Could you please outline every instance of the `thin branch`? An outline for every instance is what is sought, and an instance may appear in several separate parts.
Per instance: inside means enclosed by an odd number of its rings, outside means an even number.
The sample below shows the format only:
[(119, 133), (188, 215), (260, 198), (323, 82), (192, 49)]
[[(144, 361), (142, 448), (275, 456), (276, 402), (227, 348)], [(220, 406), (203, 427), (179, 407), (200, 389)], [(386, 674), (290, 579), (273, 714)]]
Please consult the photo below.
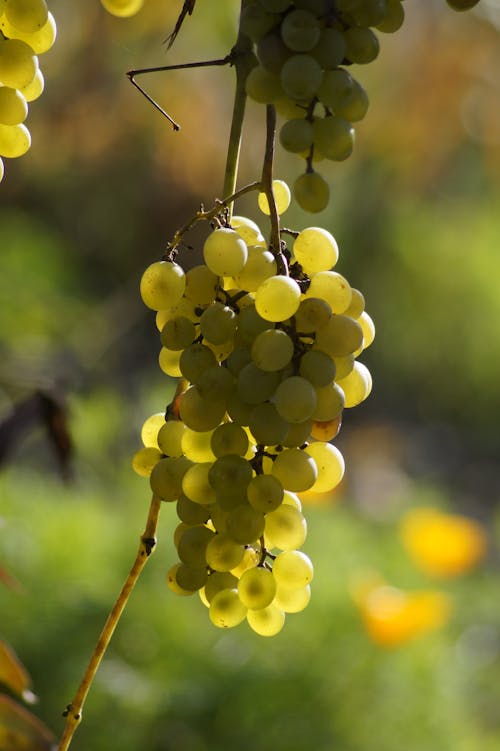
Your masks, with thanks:
[(270, 249), (274, 256), (277, 264), (277, 270), (278, 274), (288, 275), (288, 270), (286, 261), (281, 250), (280, 231), (280, 223), (272, 186), (273, 180), (274, 149), (276, 129), (276, 111), (273, 105), (266, 105), (266, 141), (264, 161), (262, 173), (262, 188), (268, 201), (270, 212), (271, 233), (270, 240)]

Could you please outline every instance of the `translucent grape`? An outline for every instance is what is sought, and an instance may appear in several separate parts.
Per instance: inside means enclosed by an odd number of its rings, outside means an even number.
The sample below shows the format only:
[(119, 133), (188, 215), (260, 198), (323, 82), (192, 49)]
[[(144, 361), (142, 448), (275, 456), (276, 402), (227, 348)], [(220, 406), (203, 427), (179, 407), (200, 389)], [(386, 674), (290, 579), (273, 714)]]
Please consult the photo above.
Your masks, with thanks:
[(274, 397), (274, 403), (279, 414), (289, 423), (300, 423), (310, 418), (314, 413), (316, 406), (316, 393), (314, 388), (310, 382), (301, 376), (292, 376), (283, 380), (277, 388)]
[(272, 276), (276, 275), (277, 268), (275, 259), (271, 252), (264, 247), (258, 246), (249, 246), (247, 262), (242, 270), (235, 278), (236, 283), (243, 289), (252, 292), (256, 290), (264, 280)]
[(239, 505), (228, 513), (226, 526), (227, 532), (234, 541), (243, 544), (250, 544), (259, 539), (264, 532), (265, 520), (264, 514), (249, 505)]
[(292, 316), (298, 308), (300, 303), (301, 293), (299, 285), (292, 278), (279, 275), (276, 275), (265, 280), (260, 286), (255, 293), (255, 306), (259, 315), (266, 320), (274, 322), (280, 322), (286, 320)]
[(268, 321), (263, 318), (257, 311), (254, 305), (247, 307), (240, 312), (238, 319), (237, 330), (235, 340), (241, 346), (250, 346), (258, 334), (268, 329), (269, 325)]
[(213, 231), (208, 237), (204, 243), (203, 252), (204, 259), (206, 264), (211, 271), (219, 276), (233, 276), (242, 270), (246, 262), (248, 254), (247, 246), (245, 242), (235, 230), (226, 227), (222, 227)]
[(24, 97), (18, 90), (5, 86), (0, 86), (0, 124), (9, 125), (16, 125), (21, 123), (26, 119), (28, 112), (28, 108), (27, 103)]
[(304, 449), (314, 460), (318, 469), (318, 476), (316, 481), (309, 491), (319, 493), (323, 493), (331, 491), (339, 484), (343, 477), (345, 469), (345, 463), (342, 455), (338, 449), (330, 443), (324, 442), (312, 442)]
[(327, 230), (317, 227), (310, 227), (301, 231), (295, 239), (293, 245), (293, 253), (296, 259), (301, 265), (307, 274), (313, 274), (322, 271), (327, 271), (334, 267), (337, 262), (339, 255), (339, 249), (334, 237)]
[(344, 379), (338, 380), (338, 386), (343, 390), (345, 397), (345, 407), (348, 408), (356, 406), (366, 399), (370, 394), (372, 387), (372, 380), (370, 372), (364, 364), (359, 362), (355, 362), (353, 369)]
[(290, 361), (293, 355), (294, 347), (292, 340), (285, 332), (279, 329), (267, 329), (256, 337), (251, 348), (251, 354), (253, 362), (261, 369), (265, 371), (278, 371), (285, 367)]
[(279, 588), (296, 589), (307, 586), (313, 579), (313, 566), (308, 556), (301, 551), (295, 550), (290, 550), (279, 554), (276, 558), (273, 564), (273, 573)]
[(185, 349), (180, 356), (179, 365), (183, 376), (193, 384), (202, 376), (203, 372), (216, 365), (217, 361), (215, 356), (211, 349), (200, 343), (194, 343)]
[(342, 412), (344, 405), (344, 393), (336, 383), (333, 383), (323, 387), (316, 388), (317, 403), (315, 411), (313, 415), (313, 420), (323, 422), (332, 420), (338, 417)]
[(42, 72), (38, 69), (36, 72), (34, 77), (30, 83), (20, 89), (21, 94), (22, 94), (28, 103), (35, 100), (43, 93), (44, 89), (44, 78)]
[(311, 55), (303, 54), (297, 54), (291, 56), (284, 64), (281, 70), (280, 79), (284, 92), (292, 99), (299, 101), (310, 101), (316, 94), (320, 86), (323, 73), (321, 66)]
[(178, 595), (185, 596), (192, 595), (195, 590), (187, 590), (183, 588), (178, 584), (177, 579), (177, 570), (181, 567), (182, 563), (178, 563), (171, 566), (167, 573), (166, 580), (167, 585), (171, 591)]
[(30, 34), (39, 30), (46, 24), (48, 17), (48, 9), (45, 0), (6, 0), (4, 12), (7, 19), (11, 24), (22, 32)]
[[(289, 207), (291, 198), (291, 193), (287, 184), (281, 180), (272, 180), (272, 189), (277, 212), (280, 215), (284, 213)], [(260, 210), (269, 217), (270, 213), (269, 203), (266, 194), (263, 192), (259, 192), (258, 197), (258, 205)]]
[(280, 506), (282, 502), (284, 493), (282, 483), (275, 477), (271, 475), (260, 474), (253, 478), (248, 485), (247, 490), (247, 495), (250, 505), (257, 510), (266, 513), (274, 510)]
[(309, 419), (302, 422), (292, 424), (289, 426), (289, 430), (284, 440), (281, 442), (284, 447), (299, 447), (307, 441), (311, 431), (312, 425), (312, 420)]
[(213, 598), (210, 605), (209, 614), (210, 619), (215, 626), (222, 628), (229, 628), (234, 627), (240, 623), (245, 619), (247, 613), (247, 609), (240, 600), (237, 589), (230, 588), (219, 591)]
[(191, 466), (191, 462), (183, 457), (176, 458), (168, 457), (157, 462), (153, 468), (150, 477), (150, 485), (154, 494), (162, 500), (170, 502), (177, 500), (181, 493), (182, 481), (184, 476)]
[(288, 448), (279, 453), (273, 463), (272, 468), (272, 474), (277, 477), (285, 488), (294, 492), (302, 492), (309, 489), (314, 483), (317, 477), (317, 468), (311, 457), (298, 448)]
[(196, 335), (196, 330), (193, 322), (184, 316), (179, 316), (167, 321), (161, 332), (161, 341), (164, 347), (173, 350), (183, 350), (192, 343)]
[(237, 492), (241, 489), (245, 489), (250, 481), (253, 473), (251, 465), (241, 456), (231, 454), (227, 454), (217, 459), (213, 464), (209, 472), (209, 481), (213, 488), (218, 492), (223, 492), (230, 488), (232, 492)]
[(160, 261), (152, 264), (146, 269), (142, 276), (140, 284), (140, 294), (145, 305), (150, 308), (157, 311), (167, 308), (180, 300), (184, 292), (186, 283), (184, 271), (180, 265), (167, 261)]
[(158, 359), (160, 369), (166, 374), (172, 377), (179, 377), (182, 375), (179, 364), (180, 360), (181, 352), (180, 350), (175, 351), (164, 348), (161, 348)]
[(313, 213), (317, 213), (323, 210), (327, 207), (329, 200), (330, 192), (328, 183), (316, 172), (307, 172), (297, 178), (294, 184), (293, 190), (295, 198), (300, 207), (306, 211)]
[(153, 447), (144, 447), (135, 453), (132, 460), (132, 466), (134, 471), (139, 475), (143, 477), (149, 477), (155, 464), (162, 458), (161, 452), (157, 449)]
[(275, 598), (273, 602), (276, 606), (286, 613), (295, 613), (300, 612), (306, 608), (310, 601), (311, 595), (311, 590), (310, 585), (306, 585), (305, 587), (293, 589), (282, 587), (277, 587)]
[(194, 525), (205, 524), (208, 520), (210, 516), (210, 512), (208, 507), (194, 502), (189, 499), (185, 495), (181, 494), (178, 499), (176, 505), (176, 510), (178, 518), (183, 522), (191, 526)]
[(338, 435), (341, 425), (341, 416), (340, 413), (337, 417), (330, 420), (320, 421), (313, 421), (310, 433), (311, 433), (311, 437), (319, 441), (330, 441)]
[(145, 447), (149, 447), (160, 448), (158, 442), (158, 432), (165, 423), (165, 415), (164, 411), (159, 413), (156, 413), (147, 418), (144, 422), (141, 429), (141, 439)]
[(180, 399), (180, 415), (187, 427), (197, 431), (208, 431), (216, 428), (223, 418), (226, 410), (226, 406), (224, 402), (219, 400), (213, 400), (204, 399), (200, 394), (197, 386), (191, 386), (182, 395)]
[[(340, 314), (346, 310), (350, 304), (352, 297), (351, 287), (346, 279), (341, 275), (333, 271), (321, 271), (312, 276), (310, 285), (306, 293), (306, 297), (311, 297), (323, 299), (328, 303), (333, 313)], [(332, 319), (330, 319), (327, 325), (329, 325)]]
[(221, 572), (228, 572), (238, 566), (242, 561), (244, 554), (244, 546), (236, 542), (227, 534), (223, 532), (219, 532), (212, 538), (207, 546), (206, 553), (206, 562), (214, 571)]
[(49, 11), (45, 24), (36, 31), (29, 33), (23, 32), (13, 26), (9, 21), (6, 16), (0, 17), (0, 28), (5, 37), (19, 39), (27, 43), (37, 55), (47, 52), (53, 45), (56, 39), (57, 33), (57, 26), (53, 15)]
[(264, 533), (267, 546), (271, 548), (278, 548), (286, 551), (293, 550), (302, 546), (307, 536), (307, 526), (305, 518), (297, 508), (288, 504), (283, 504), (275, 510), (265, 515), (265, 528)]
[(289, 431), (289, 424), (278, 412), (274, 404), (267, 401), (255, 406), (251, 412), (248, 421), (248, 426), (256, 442), (265, 445), (274, 445), (282, 443), (285, 439)]
[(358, 318), (357, 322), (361, 328), (363, 333), (363, 340), (362, 345), (363, 349), (368, 348), (372, 343), (375, 337), (375, 326), (373, 321), (369, 314), (365, 311), (363, 311)]
[(253, 631), (262, 636), (275, 636), (283, 628), (285, 621), (285, 615), (283, 611), (278, 608), (275, 604), (271, 604), (265, 608), (258, 610), (249, 610), (247, 614), (247, 620), (249, 625)]
[(336, 372), (336, 368), (334, 360), (325, 353), (319, 350), (310, 350), (303, 355), (300, 361), (299, 370), (300, 376), (306, 379), (315, 387), (322, 387), (327, 385), (334, 380)]
[(215, 457), (211, 449), (211, 438), (214, 431), (204, 431), (204, 432), (192, 430), (189, 428), (185, 427), (181, 439), (181, 450), (188, 458), (194, 462), (210, 462), (214, 461)]
[(194, 267), (186, 273), (185, 284), (185, 296), (199, 306), (204, 306), (210, 304), (215, 298), (217, 289), (219, 282), (219, 277), (209, 269), (206, 265), (202, 264)]
[(308, 297), (300, 301), (301, 302), (295, 316), (297, 331), (301, 334), (316, 332), (326, 325), (331, 316), (332, 312), (330, 305), (325, 300), (315, 297)]
[(208, 505), (214, 503), (216, 499), (215, 493), (208, 479), (209, 471), (212, 466), (210, 462), (199, 463), (194, 464), (187, 470), (182, 479), (182, 491), (191, 501), (204, 505)]
[(329, 321), (317, 334), (315, 347), (327, 353), (332, 357), (338, 357), (348, 355), (357, 351), (361, 347), (363, 340), (363, 333), (360, 325), (350, 317), (343, 315), (334, 315)]
[(206, 565), (205, 552), (209, 541), (215, 536), (214, 532), (204, 525), (197, 525), (187, 529), (182, 536), (177, 547), (179, 557), (182, 562), (194, 568), (201, 568)]
[(249, 610), (257, 610), (267, 607), (273, 600), (276, 593), (276, 582), (270, 570), (260, 566), (248, 570), (244, 572), (239, 580), (237, 588), (240, 599)]
[(29, 149), (31, 145), (31, 136), (29, 130), (24, 124), (10, 125), (0, 124), (0, 156), (11, 158), (17, 158), (23, 156)]
[(211, 436), (211, 448), (215, 456), (218, 457), (228, 454), (234, 454), (244, 456), (248, 449), (249, 444), (247, 434), (240, 425), (232, 422), (228, 422), (217, 427)]
[(246, 217), (233, 215), (231, 219), (231, 225), (238, 233), (247, 244), (248, 246), (252, 246), (263, 241), (264, 239), (258, 226), (254, 221)]
[(351, 297), (351, 301), (348, 307), (344, 312), (344, 314), (352, 318), (357, 319), (361, 314), (364, 310), (365, 306), (365, 300), (363, 295), (360, 291), (356, 289), (351, 287), (352, 296)]
[(118, 17), (129, 17), (136, 14), (142, 7), (144, 3), (144, 0), (101, 0), (103, 7), (111, 14)]
[(296, 9), (287, 14), (283, 19), (281, 26), (281, 35), (284, 42), (289, 49), (298, 52), (305, 52), (312, 49), (318, 42), (320, 38), (320, 26), (318, 18), (312, 13), (306, 10), (300, 9)]

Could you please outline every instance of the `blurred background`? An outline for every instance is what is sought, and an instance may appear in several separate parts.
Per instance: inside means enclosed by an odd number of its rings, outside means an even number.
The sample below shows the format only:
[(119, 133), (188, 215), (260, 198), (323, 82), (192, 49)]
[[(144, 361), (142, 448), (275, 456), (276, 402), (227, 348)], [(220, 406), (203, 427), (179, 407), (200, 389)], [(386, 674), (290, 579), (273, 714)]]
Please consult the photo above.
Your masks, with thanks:
[[(166, 505), (161, 514), (158, 549), (139, 582), (92, 689), (74, 749), (170, 751), (246, 750), (277, 751), (401, 751), (497, 751), (500, 746), (500, 610), (499, 606), (500, 394), (500, 9), (497, 0), (482, 0), (472, 12), (455, 14), (441, 0), (406, 1), (407, 20), (397, 35), (381, 35), (381, 55), (375, 63), (352, 71), (370, 93), (368, 118), (358, 125), (355, 152), (347, 162), (318, 167), (331, 184), (331, 205), (315, 217), (291, 207), (283, 219), (294, 228), (320, 224), (336, 235), (342, 253), (337, 269), (364, 293), (378, 334), (363, 360), (374, 374), (374, 390), (365, 405), (346, 413), (338, 443), (347, 461), (346, 479), (332, 498), (303, 498), (310, 531), (305, 548), (317, 567), (311, 604), (270, 641), (242, 627), (227, 633), (213, 627), (197, 597), (177, 599), (164, 585), (165, 572), (175, 559), (171, 536), (176, 510)], [(0, 190), (0, 420), (0, 577), (0, 637), (12, 645), (31, 674), (39, 701), (33, 710), (58, 736), (62, 728), (61, 712), (73, 696), (102, 625), (134, 557), (149, 505), (149, 485), (129, 468), (144, 418), (165, 408), (175, 385), (157, 368), (158, 338), (153, 319), (138, 297), (138, 281), (145, 266), (157, 259), (178, 226), (221, 194), (234, 72), (219, 68), (149, 75), (141, 81), (183, 128), (178, 134), (131, 86), (123, 73), (129, 69), (223, 57), (234, 41), (238, 2), (199, 3), (169, 53), (164, 43), (181, 9), (181, 0), (148, 0), (137, 17), (121, 20), (107, 15), (97, 0), (76, 4), (51, 0), (60, 35), (54, 48), (40, 59), (47, 90), (30, 108), (31, 151), (20, 160), (9, 160)], [(258, 179), (264, 141), (263, 108), (249, 103), (239, 185)], [(279, 152), (275, 175), (291, 183), (303, 168), (300, 159)], [(237, 204), (237, 211), (262, 222), (253, 195)], [(381, 585), (382, 609), (372, 609), (373, 581)]]

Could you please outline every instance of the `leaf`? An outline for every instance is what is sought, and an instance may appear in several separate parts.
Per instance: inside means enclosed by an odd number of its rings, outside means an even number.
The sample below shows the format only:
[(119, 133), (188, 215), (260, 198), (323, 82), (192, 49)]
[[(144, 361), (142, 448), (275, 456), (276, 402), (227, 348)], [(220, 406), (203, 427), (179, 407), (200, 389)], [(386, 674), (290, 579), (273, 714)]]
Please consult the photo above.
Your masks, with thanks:
[(2, 683), (14, 693), (24, 698), (28, 698), (32, 696), (31, 691), (31, 679), (26, 669), (20, 661), (12, 647), (2, 640), (0, 640), (0, 683)]
[(56, 739), (52, 732), (34, 715), (9, 697), (0, 693), (0, 751), (54, 751)]

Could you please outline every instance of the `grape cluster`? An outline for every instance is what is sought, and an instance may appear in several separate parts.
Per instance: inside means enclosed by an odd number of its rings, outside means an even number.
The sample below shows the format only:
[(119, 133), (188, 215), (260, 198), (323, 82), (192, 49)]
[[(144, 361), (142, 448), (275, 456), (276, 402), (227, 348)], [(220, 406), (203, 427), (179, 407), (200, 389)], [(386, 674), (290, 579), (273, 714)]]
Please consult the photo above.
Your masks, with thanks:
[(24, 155), (31, 147), (31, 135), (24, 122), (28, 114), (28, 103), (38, 98), (44, 90), (44, 79), (39, 67), (38, 56), (51, 49), (56, 37), (56, 25), (53, 15), (49, 12), (45, 0), (0, 0), (0, 182), (5, 171), (2, 157), (15, 158)]
[(374, 29), (384, 32), (395, 32), (403, 24), (404, 12), (401, 0), (276, 0), (254, 0), (243, 11), (241, 27), (244, 33), (254, 41), (258, 62), (247, 78), (247, 92), (251, 98), (261, 103), (274, 104), (278, 112), (287, 118), (280, 131), (280, 142), (285, 150), (306, 158), (306, 170), (294, 183), (295, 198), (302, 208), (311, 212), (321, 211), (328, 205), (329, 185), (314, 168), (314, 163), (324, 158), (335, 161), (345, 160), (352, 153), (355, 134), (353, 124), (363, 119), (368, 109), (367, 92), (346, 68), (353, 63), (365, 64), (375, 60), (379, 51), (379, 41)]
[[(236, 215), (229, 221), (222, 215), (203, 245), (203, 263), (185, 272), (171, 255), (149, 266), (141, 278), (141, 293), (144, 303), (155, 312), (162, 343), (158, 364), (167, 375), (181, 378), (183, 385), (172, 409), (149, 417), (142, 429), (143, 448), (136, 453), (132, 463), (137, 473), (149, 478), (154, 495), (166, 502), (176, 502), (179, 524), (173, 536), (180, 560), (168, 571), (168, 586), (179, 594), (199, 593), (215, 626), (231, 627), (245, 619), (258, 634), (273, 635), (282, 628), (286, 613), (301, 611), (309, 602), (312, 563), (301, 549), (306, 537), (306, 524), (297, 492), (328, 492), (337, 486), (344, 474), (344, 460), (338, 449), (329, 442), (339, 430), (343, 408), (358, 405), (371, 392), (371, 373), (355, 358), (374, 340), (374, 324), (364, 309), (364, 298), (334, 267), (339, 256), (336, 241), (327, 230), (311, 226), (299, 232), (288, 231), (294, 241), (289, 250), (282, 241), (280, 256), (271, 252), (256, 222)], [(275, 181), (273, 189), (279, 212), (290, 200), (286, 184)], [(259, 195), (259, 204), (265, 213), (270, 213), (264, 193)]]

